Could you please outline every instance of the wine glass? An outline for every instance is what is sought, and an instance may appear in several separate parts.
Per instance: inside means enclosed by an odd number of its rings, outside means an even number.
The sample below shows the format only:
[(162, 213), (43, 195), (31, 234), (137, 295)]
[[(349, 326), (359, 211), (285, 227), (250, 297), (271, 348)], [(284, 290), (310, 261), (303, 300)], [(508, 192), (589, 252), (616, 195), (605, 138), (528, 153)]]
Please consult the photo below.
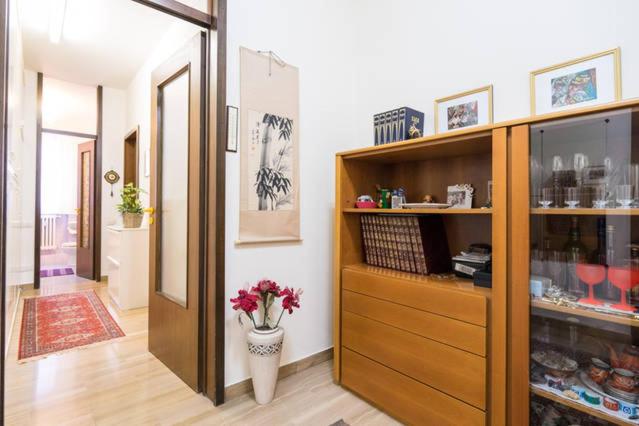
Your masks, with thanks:
[(605, 185), (598, 185), (593, 188), (593, 208), (606, 208), (607, 202), (607, 193)]
[(568, 207), (569, 208), (576, 208), (579, 204), (580, 200), (579, 199), (579, 194), (578, 187), (566, 187), (564, 191), (565, 199), (565, 203)]
[(552, 171), (560, 171), (564, 170), (563, 160), (562, 160), (561, 156), (557, 155), (555, 155), (552, 160)]
[(604, 265), (589, 264), (581, 263), (576, 265), (576, 271), (578, 278), (588, 286), (588, 297), (579, 299), (579, 303), (594, 305), (601, 305), (604, 303), (599, 300), (595, 299), (593, 287), (603, 282), (606, 276), (606, 271)]
[(621, 208), (630, 208), (633, 201), (633, 186), (629, 184), (620, 184), (622, 185), (617, 185), (616, 189), (617, 191), (617, 195), (616, 199), (619, 204), (621, 204)]
[(639, 283), (639, 269), (628, 267), (609, 267), (608, 272), (608, 278), (611, 283), (621, 291), (621, 298), (620, 303), (611, 305), (612, 308), (624, 311), (634, 312), (635, 308), (631, 305), (627, 303), (627, 291), (631, 289)]
[(573, 166), (576, 174), (576, 178), (578, 186), (580, 186), (582, 181), (582, 177), (583, 171), (589, 164), (589, 160), (587, 155), (582, 153), (575, 153), (573, 160)]
[(549, 253), (547, 264), (547, 270), (550, 277), (553, 285), (565, 291), (566, 265), (566, 257), (565, 253), (561, 251), (554, 250)]
[(554, 191), (552, 187), (544, 187), (546, 188), (542, 188), (542, 194), (541, 198), (539, 202), (542, 206), (542, 208), (548, 208), (552, 205), (554, 198)]

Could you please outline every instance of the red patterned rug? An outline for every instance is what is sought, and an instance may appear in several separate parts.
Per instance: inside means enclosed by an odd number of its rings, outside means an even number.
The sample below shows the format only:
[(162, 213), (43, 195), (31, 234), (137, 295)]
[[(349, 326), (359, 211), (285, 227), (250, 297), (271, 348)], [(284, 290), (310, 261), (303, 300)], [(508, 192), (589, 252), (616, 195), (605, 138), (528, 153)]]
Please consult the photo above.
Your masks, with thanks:
[(28, 298), (24, 300), (24, 306), (18, 356), (19, 360), (41, 356), (124, 336), (124, 334), (93, 289), (92, 291)]

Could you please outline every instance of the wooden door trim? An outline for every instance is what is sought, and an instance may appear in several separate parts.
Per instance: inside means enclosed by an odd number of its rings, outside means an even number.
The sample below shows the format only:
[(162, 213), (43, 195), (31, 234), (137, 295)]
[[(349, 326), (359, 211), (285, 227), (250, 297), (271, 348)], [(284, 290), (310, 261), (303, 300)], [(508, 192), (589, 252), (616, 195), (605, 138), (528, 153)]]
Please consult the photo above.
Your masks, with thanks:
[[(226, 83), (227, 29), (227, 0), (210, 0), (209, 12), (215, 11), (217, 19), (217, 46), (211, 46), (212, 30), (208, 33), (207, 60), (207, 89), (208, 97), (207, 106), (208, 128), (207, 175), (207, 192), (208, 196), (206, 218), (207, 223), (206, 268), (206, 337), (205, 360), (206, 376), (204, 389), (205, 395), (217, 405), (223, 404), (225, 400), (225, 313), (226, 306), (225, 295), (225, 202), (226, 142), (225, 138), (226, 120)], [(213, 47), (216, 47), (216, 69), (210, 68)]]
[(176, 0), (132, 0), (136, 2), (181, 19), (204, 28), (207, 29), (216, 29), (216, 18), (207, 13), (195, 8), (189, 6)]
[(93, 234), (94, 246), (93, 275), (95, 281), (101, 281), (101, 255), (102, 203), (102, 150), (103, 128), (103, 86), (97, 86), (97, 95), (96, 99), (97, 105), (97, 119), (96, 128), (97, 138), (95, 139), (94, 182), (94, 203), (93, 207), (94, 213), (94, 227)]
[(489, 416), (491, 425), (500, 425), (505, 424), (506, 416), (506, 407), (507, 359), (506, 355), (507, 341), (507, 296), (508, 292), (507, 269), (507, 259), (508, 241), (507, 237), (508, 221), (507, 213), (508, 193), (507, 183), (508, 179), (507, 161), (508, 157), (507, 128), (499, 128), (492, 131), (492, 174), (493, 188), (492, 201), (493, 205), (492, 224), (493, 270), (493, 284), (491, 300), (489, 336), (490, 336), (489, 390)]
[(40, 289), (40, 269), (41, 265), (40, 254), (41, 232), (41, 182), (42, 138), (42, 106), (43, 84), (43, 73), (38, 72), (37, 76), (36, 97), (36, 147), (35, 154), (36, 158), (35, 183), (34, 229), (34, 267), (33, 284), (35, 289)]
[(509, 223), (508, 240), (509, 252), (508, 279), (509, 283), (508, 306), (508, 322), (509, 326), (508, 347), (508, 413), (507, 424), (518, 425), (529, 424), (529, 265), (530, 235), (529, 194), (529, 125), (520, 125), (510, 129), (508, 166), (509, 184), (509, 194), (508, 213)]
[(8, 42), (9, 34), (9, 0), (0, 0), (0, 161), (0, 188), (2, 188), (0, 196), (0, 311), (0, 347), (2, 351), (0, 358), (0, 419), (4, 419), (5, 358), (4, 354), (5, 346), (6, 308), (5, 310), (6, 286), (6, 219), (7, 215), (6, 206), (6, 166), (8, 145), (7, 130), (8, 78), (9, 46)]

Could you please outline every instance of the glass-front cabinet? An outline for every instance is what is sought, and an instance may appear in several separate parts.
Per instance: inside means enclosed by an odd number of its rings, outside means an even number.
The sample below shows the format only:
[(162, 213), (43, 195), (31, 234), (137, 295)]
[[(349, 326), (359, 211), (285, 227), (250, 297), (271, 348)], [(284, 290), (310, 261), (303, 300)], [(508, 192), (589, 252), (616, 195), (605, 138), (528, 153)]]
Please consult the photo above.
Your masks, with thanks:
[(560, 425), (639, 424), (639, 125), (639, 115), (630, 108), (527, 126), (528, 158), (528, 195), (527, 282), (514, 285), (527, 285), (528, 417), (530, 425)]

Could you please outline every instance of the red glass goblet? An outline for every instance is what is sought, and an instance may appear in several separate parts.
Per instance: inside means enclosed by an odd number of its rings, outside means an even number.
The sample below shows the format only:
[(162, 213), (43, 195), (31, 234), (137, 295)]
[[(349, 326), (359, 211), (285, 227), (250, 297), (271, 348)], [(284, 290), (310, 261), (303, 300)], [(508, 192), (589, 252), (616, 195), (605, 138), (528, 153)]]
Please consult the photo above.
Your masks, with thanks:
[(630, 312), (634, 312), (635, 308), (626, 301), (627, 296), (626, 292), (638, 284), (639, 284), (639, 269), (627, 267), (610, 267), (608, 270), (608, 278), (611, 283), (621, 291), (621, 298), (620, 303), (612, 305), (612, 308)]
[(579, 303), (594, 305), (601, 305), (604, 303), (594, 297), (594, 286), (603, 282), (606, 276), (606, 268), (602, 265), (580, 263), (576, 265), (576, 273), (579, 279), (589, 286), (588, 297), (579, 299)]

